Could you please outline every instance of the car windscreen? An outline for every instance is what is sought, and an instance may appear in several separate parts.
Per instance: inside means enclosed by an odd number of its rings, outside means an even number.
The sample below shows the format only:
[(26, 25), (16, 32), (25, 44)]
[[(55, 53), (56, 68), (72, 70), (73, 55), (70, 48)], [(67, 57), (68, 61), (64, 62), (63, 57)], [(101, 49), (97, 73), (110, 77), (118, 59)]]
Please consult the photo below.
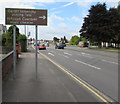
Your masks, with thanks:
[(60, 46), (64, 45), (61, 43), (56, 44), (59, 46)]

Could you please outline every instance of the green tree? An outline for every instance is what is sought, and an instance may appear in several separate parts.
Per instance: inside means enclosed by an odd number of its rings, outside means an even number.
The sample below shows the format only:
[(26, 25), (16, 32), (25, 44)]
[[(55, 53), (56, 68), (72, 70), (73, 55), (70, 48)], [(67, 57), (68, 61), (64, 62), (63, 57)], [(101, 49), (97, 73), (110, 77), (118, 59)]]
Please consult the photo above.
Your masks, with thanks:
[[(5, 45), (8, 46), (13, 46), (13, 34), (14, 26), (10, 26), (7, 33), (5, 35), (6, 40)], [(19, 29), (16, 25), (16, 43), (18, 43), (18, 39), (20, 32), (19, 34)]]
[(6, 40), (5, 45), (6, 46), (13, 46), (13, 37), (8, 31), (5, 35)]
[(106, 24), (108, 23), (107, 18), (107, 12), (106, 5), (105, 3), (101, 4), (98, 4), (94, 6), (95, 5), (91, 6), (91, 7), (89, 11), (89, 15), (86, 15), (88, 16), (84, 18), (84, 22), (82, 27), (80, 31), (81, 34), (80, 35), (85, 37), (90, 40), (93, 40), (98, 42), (99, 47), (101, 47), (101, 42), (103, 41), (107, 41), (104, 39), (108, 39), (110, 37), (106, 35), (110, 35), (105, 33), (107, 33), (106, 28), (107, 28)]
[(59, 42), (60, 39), (56, 37), (54, 37), (53, 40), (55, 42)]
[(0, 46), (5, 46), (6, 38), (6, 34), (0, 34)]
[(80, 39), (76, 34), (74, 37), (73, 35), (70, 41), (70, 44), (73, 45), (77, 45), (79, 43)]
[(64, 43), (64, 39), (62, 38), (59, 40), (63, 43)]
[(120, 36), (120, 16), (118, 11), (120, 11), (116, 8), (110, 8), (109, 13), (109, 17), (110, 23), (109, 21), (110, 25), (109, 23), (109, 30), (108, 28), (109, 32), (109, 33), (111, 36), (110, 42), (112, 42), (116, 44), (120, 43), (119, 42)]
[(21, 50), (22, 52), (26, 52), (27, 50), (27, 37), (24, 35), (20, 34), (18, 38), (18, 40), (21, 45)]
[(64, 42), (67, 43), (68, 43), (68, 41), (64, 35)]
[(117, 44), (119, 43), (120, 35), (120, 7), (119, 5), (117, 9), (115, 8), (110, 8), (108, 11), (106, 8), (106, 4), (104, 3), (102, 4), (98, 4), (94, 6), (91, 7), (89, 11), (89, 15), (88, 15), (84, 18), (84, 22), (82, 27), (79, 32), (80, 32), (80, 36), (81, 36), (85, 37), (91, 41), (96, 41), (98, 42), (98, 46), (101, 47), (101, 42), (113, 42)]
[(81, 36), (80, 39), (80, 41), (84, 41), (87, 42), (88, 40), (87, 41), (86, 37)]

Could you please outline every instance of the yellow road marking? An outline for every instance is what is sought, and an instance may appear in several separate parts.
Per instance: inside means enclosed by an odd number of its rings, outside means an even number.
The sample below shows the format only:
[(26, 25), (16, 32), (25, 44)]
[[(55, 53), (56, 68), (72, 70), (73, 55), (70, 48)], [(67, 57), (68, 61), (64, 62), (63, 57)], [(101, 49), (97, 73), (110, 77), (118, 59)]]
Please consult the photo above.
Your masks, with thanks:
[(108, 102), (116, 102), (114, 101), (113, 100), (109, 98), (101, 92), (99, 91), (95, 88), (83, 80), (79, 77), (74, 74), (67, 69), (55, 62), (45, 55), (41, 53), (40, 54), (51, 62), (55, 65), (60, 68), (60, 70), (64, 71), (65, 73), (72, 77), (75, 81), (80, 82), (78, 83), (82, 85), (90, 91), (104, 102), (107, 104), (111, 104)]

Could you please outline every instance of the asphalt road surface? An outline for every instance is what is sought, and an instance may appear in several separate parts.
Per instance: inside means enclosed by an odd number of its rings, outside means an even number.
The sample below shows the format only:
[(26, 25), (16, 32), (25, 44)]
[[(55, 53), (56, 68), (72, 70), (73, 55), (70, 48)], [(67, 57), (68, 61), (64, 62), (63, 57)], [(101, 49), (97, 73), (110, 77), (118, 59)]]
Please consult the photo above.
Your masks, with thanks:
[[(13, 102), (32, 102), (36, 104), (35, 102), (52, 102), (52, 103), (55, 102), (63, 102), (62, 104), (64, 104), (64, 102), (68, 102), (69, 103), (66, 104), (73, 104), (69, 102), (76, 102), (75, 104), (82, 104), (82, 102), (91, 102), (91, 104), (99, 104), (101, 102), (106, 102), (107, 99), (105, 97), (103, 98), (101, 94), (99, 96), (99, 92), (98, 92), (83, 81), (74, 74), (68, 70), (64, 68), (59, 64), (60, 65), (57, 64), (46, 55), (50, 56), (49, 55), (53, 57), (54, 55), (48, 51), (50, 49), (38, 51), (38, 67), (37, 78), (36, 80), (35, 61), (35, 50), (33, 49), (34, 47), (33, 48), (29, 48), (28, 52), (22, 53), (17, 63), (16, 75), (16, 79), (13, 79), (13, 75), (11, 72), (4, 80), (2, 84), (2, 98), (3, 102)], [(47, 55), (42, 54), (42, 53), (46, 53), (44, 52), (48, 52)], [(108, 104), (110, 103), (106, 103), (104, 104)]]
[[(35, 59), (35, 46), (30, 46), (28, 52), (22, 54), (17, 63), (16, 75), (16, 79), (14, 81), (13, 78), (13, 73), (11, 72), (6, 79), (2, 84), (2, 98), (3, 102), (96, 102), (92, 104), (99, 104), (99, 102), (106, 102), (105, 104), (112, 104), (110, 103), (107, 102), (112, 102), (118, 101), (118, 53), (113, 52), (97, 51), (90, 50), (86, 48), (70, 47), (65, 47), (65, 49), (56, 49), (52, 46), (46, 48), (48, 49), (44, 50), (38, 50), (38, 66), (37, 79), (36, 81)], [(117, 104), (115, 103), (111, 103), (113, 104)]]
[(48, 46), (46, 50), (39, 50), (39, 55), (40, 53), (46, 56), (56, 63), (57, 63), (77, 76), (101, 92), (105, 95), (115, 100), (116, 101), (118, 101), (118, 53), (116, 52), (109, 52), (94, 50), (90, 50), (86, 48), (71, 47), (67, 47), (64, 49), (56, 49), (52, 46), (49, 47)]

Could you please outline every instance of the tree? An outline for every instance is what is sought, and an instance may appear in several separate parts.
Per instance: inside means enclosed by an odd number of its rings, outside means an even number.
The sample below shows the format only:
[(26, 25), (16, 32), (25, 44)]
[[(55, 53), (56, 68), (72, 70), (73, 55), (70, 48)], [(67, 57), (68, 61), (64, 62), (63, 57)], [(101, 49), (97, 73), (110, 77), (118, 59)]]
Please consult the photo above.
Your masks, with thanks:
[(68, 41), (64, 35), (64, 42), (67, 43), (68, 43)]
[(88, 40), (87, 41), (86, 37), (81, 36), (80, 39), (80, 41), (84, 41), (87, 42)]
[[(10, 26), (7, 33), (5, 35), (6, 40), (5, 45), (8, 46), (13, 46), (13, 34), (14, 26)], [(20, 32), (19, 34), (19, 29), (16, 25), (16, 43), (18, 43), (18, 39)]]
[(98, 42), (99, 47), (101, 47), (101, 43), (102, 41), (106, 41), (109, 37), (106, 30), (107, 26), (106, 24), (108, 23), (107, 18), (107, 13), (106, 4), (104, 3), (102, 4), (98, 4), (94, 6), (94, 5), (91, 7), (89, 11), (89, 15), (86, 15), (88, 16), (84, 18), (84, 22), (82, 27), (80, 31), (81, 34), (80, 35), (85, 37), (90, 40), (93, 40)]
[(101, 42), (106, 42), (110, 43), (113, 42), (117, 44), (118, 42), (119, 44), (120, 34), (120, 6), (117, 7), (119, 8), (110, 8), (108, 11), (106, 8), (106, 4), (105, 3), (101, 4), (98, 4), (94, 6), (93, 5), (89, 11), (89, 15), (88, 15), (84, 18), (84, 22), (82, 27), (79, 32), (80, 32), (80, 36), (86, 37), (90, 41), (96, 41), (98, 42), (98, 46), (101, 47)]
[(59, 40), (63, 43), (64, 43), (64, 39), (62, 38)]
[(59, 42), (60, 39), (56, 37), (53, 38), (54, 42)]
[(74, 37), (73, 35), (70, 41), (70, 44), (73, 45), (77, 45), (79, 43), (80, 39), (76, 34)]
[(4, 34), (0, 34), (0, 46), (5, 46), (6, 38), (5, 36), (7, 35)]
[(109, 11), (109, 17), (110, 21), (109, 24), (110, 22), (109, 27), (109, 34), (111, 34), (111, 37), (110, 42), (112, 42), (116, 44), (119, 43), (120, 35), (120, 16), (118, 11), (120, 11), (116, 8), (110, 8)]
[(26, 35), (22, 34), (24, 35), (20, 34), (18, 38), (18, 40), (21, 45), (21, 50), (22, 52), (26, 52), (27, 50), (27, 39)]

